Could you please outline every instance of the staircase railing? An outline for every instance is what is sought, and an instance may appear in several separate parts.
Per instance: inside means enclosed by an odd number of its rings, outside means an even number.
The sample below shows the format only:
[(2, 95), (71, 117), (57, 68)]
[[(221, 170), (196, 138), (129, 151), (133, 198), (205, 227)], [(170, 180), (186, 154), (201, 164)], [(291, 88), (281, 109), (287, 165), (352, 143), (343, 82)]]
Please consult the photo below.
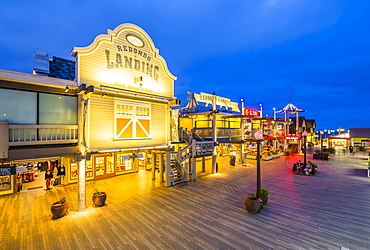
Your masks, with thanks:
[(181, 127), (179, 129), (179, 138), (181, 142), (191, 143), (192, 138), (190, 134), (185, 130)]

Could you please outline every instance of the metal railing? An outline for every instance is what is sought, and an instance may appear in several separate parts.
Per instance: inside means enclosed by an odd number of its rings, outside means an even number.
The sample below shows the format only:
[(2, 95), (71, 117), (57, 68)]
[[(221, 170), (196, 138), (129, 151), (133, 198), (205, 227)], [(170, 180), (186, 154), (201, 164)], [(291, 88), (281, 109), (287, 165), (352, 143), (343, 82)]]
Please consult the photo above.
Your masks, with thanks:
[(78, 143), (78, 125), (9, 125), (9, 146), (37, 145), (46, 144), (55, 144)]

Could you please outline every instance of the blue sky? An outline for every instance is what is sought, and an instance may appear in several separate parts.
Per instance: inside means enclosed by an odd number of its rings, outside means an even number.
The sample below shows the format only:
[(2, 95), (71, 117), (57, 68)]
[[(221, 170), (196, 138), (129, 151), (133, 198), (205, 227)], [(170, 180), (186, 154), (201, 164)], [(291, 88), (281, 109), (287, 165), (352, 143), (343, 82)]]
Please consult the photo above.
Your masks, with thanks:
[(273, 107), (279, 110), (291, 102), (299, 108), (306, 110), (305, 117), (316, 120), (318, 129), (328, 129), (364, 127), (370, 127), (370, 60), (370, 17), (370, 1), (358, 0), (216, 0), (191, 1), (173, 0), (162, 1), (142, 0), (130, 1), (112, 0), (100, 1), (2, 0), (0, 4), (0, 69), (31, 73), (33, 65), (33, 53), (35, 48), (48, 51), (51, 56), (58, 56), (71, 59), (70, 52), (74, 46), (82, 47), (90, 44), (96, 36), (123, 23), (133, 23), (143, 28), (151, 37), (162, 56), (166, 59), (169, 69), (178, 79), (175, 83), (175, 91), (178, 98), (186, 103), (186, 91), (211, 93), (215, 90), (217, 95), (237, 101), (244, 97), (246, 107), (257, 108), (261, 102), (264, 106), (264, 113), (272, 117)]

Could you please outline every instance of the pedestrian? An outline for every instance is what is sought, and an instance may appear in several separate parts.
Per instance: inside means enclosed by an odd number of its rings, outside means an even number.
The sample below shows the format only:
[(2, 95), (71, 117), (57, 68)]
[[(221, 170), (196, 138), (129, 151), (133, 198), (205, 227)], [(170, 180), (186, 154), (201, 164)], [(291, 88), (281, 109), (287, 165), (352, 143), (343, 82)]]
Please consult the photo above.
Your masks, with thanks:
[(285, 161), (289, 161), (289, 156), (290, 156), (289, 152), (285, 152)]
[(347, 149), (343, 148), (343, 154), (345, 157), (346, 150)]

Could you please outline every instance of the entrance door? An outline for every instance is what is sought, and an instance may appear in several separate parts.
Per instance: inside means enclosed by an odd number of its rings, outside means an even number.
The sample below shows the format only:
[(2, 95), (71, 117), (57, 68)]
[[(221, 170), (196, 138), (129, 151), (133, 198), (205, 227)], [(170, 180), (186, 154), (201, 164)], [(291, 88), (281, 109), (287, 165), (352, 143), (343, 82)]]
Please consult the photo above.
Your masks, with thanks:
[(104, 155), (100, 156), (95, 156), (94, 158), (95, 174), (95, 178), (98, 179), (103, 178), (110, 177), (115, 175), (114, 162), (114, 156), (107, 155)]

